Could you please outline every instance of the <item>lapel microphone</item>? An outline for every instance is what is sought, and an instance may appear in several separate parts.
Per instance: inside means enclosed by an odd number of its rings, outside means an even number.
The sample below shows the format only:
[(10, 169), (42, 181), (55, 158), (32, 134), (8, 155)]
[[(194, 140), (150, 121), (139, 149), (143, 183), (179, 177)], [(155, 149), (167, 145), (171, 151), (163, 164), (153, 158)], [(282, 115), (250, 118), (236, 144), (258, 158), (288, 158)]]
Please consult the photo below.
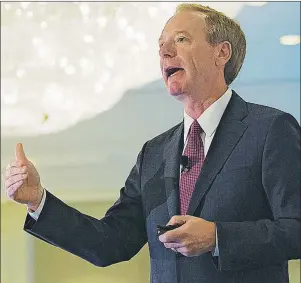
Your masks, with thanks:
[(180, 162), (181, 164), (181, 173), (186, 172), (187, 172), (191, 169), (189, 165), (188, 164), (188, 156), (182, 155), (181, 158)]

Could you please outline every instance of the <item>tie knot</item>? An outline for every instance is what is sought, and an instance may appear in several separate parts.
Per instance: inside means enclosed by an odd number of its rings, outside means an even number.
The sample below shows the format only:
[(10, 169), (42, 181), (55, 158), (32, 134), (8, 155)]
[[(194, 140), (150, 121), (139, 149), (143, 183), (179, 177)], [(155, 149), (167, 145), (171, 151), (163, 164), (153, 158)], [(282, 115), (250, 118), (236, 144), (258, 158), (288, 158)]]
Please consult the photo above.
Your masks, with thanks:
[(190, 131), (192, 135), (197, 134), (199, 135), (200, 133), (201, 135), (202, 129), (197, 120), (194, 120), (191, 126)]

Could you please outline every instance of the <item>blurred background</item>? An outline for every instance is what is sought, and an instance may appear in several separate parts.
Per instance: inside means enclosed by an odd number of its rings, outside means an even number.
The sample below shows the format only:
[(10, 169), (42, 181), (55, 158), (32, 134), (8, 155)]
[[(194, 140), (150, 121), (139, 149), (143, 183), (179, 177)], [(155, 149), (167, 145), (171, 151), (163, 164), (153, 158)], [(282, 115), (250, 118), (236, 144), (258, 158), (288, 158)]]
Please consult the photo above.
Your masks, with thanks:
[[(166, 130), (182, 120), (182, 105), (170, 97), (164, 87), (160, 74), (157, 42), (166, 21), (173, 13), (179, 3), (167, 2), (102, 2), (76, 2), (1, 2), (1, 170), (14, 159), (14, 150), (17, 142), (22, 142), (26, 153), (39, 170), (43, 186), (72, 206), (85, 213), (101, 218), (116, 198), (144, 142)], [(300, 2), (199, 2), (217, 9), (238, 20), (247, 37), (247, 53), (244, 65), (237, 79), (230, 87), (246, 100), (274, 107), (290, 113), (300, 122)], [(26, 213), (25, 207), (8, 201), (3, 192), (2, 180), (1, 190), (1, 283), (22, 283), (133, 282), (149, 282), (149, 262), (147, 246), (132, 261), (105, 268), (98, 268), (70, 254), (30, 237), (22, 230)], [(290, 261), (290, 283), (300, 283), (300, 261)]]

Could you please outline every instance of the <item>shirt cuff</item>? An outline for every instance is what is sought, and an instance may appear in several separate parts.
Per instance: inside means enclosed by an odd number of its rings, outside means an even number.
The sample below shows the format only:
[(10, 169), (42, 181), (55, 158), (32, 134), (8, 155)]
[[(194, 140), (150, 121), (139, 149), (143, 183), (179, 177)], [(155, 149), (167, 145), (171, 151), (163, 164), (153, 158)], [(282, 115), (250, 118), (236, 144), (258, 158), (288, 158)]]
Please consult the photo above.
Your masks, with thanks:
[(46, 191), (44, 188), (43, 193), (43, 194), (41, 202), (39, 206), (36, 211), (32, 212), (28, 211), (30, 210), (28, 208), (27, 210), (29, 214), (34, 220), (38, 220), (40, 214), (44, 206), (46, 198)]
[(214, 251), (212, 252), (212, 256), (216, 257), (219, 256), (218, 242), (217, 231), (216, 232), (216, 245)]

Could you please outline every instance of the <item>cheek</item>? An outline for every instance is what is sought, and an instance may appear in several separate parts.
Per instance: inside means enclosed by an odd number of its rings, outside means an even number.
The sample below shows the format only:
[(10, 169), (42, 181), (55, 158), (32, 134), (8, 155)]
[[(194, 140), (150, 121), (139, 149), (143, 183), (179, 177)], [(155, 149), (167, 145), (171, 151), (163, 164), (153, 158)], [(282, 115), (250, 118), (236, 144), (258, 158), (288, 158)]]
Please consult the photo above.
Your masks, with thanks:
[(201, 78), (204, 74), (204, 62), (203, 62), (199, 60), (195, 59), (194, 61), (193, 59), (190, 65), (189, 70), (188, 76), (189, 75), (194, 81), (196, 78), (201, 79)]
[(206, 73), (211, 72), (212, 68), (214, 65), (214, 59), (212, 51), (208, 50), (203, 50), (203, 52), (202, 53), (199, 49), (195, 52), (195, 56), (193, 58), (193, 64), (195, 67), (195, 69), (201, 73)]
[(196, 75), (201, 77), (199, 78), (205, 78), (209, 76), (212, 74), (213, 68), (213, 62), (208, 58), (203, 58), (203, 59), (196, 62), (195, 63), (195, 64)]
[(206, 67), (207, 62), (207, 58), (203, 58), (205, 57), (201, 55), (201, 54), (198, 54), (191, 58), (190, 67), (191, 71), (194, 75), (198, 75), (202, 73), (203, 73), (203, 71)]
[(163, 68), (163, 61), (160, 57), (160, 69), (163, 74), (162, 66)]

